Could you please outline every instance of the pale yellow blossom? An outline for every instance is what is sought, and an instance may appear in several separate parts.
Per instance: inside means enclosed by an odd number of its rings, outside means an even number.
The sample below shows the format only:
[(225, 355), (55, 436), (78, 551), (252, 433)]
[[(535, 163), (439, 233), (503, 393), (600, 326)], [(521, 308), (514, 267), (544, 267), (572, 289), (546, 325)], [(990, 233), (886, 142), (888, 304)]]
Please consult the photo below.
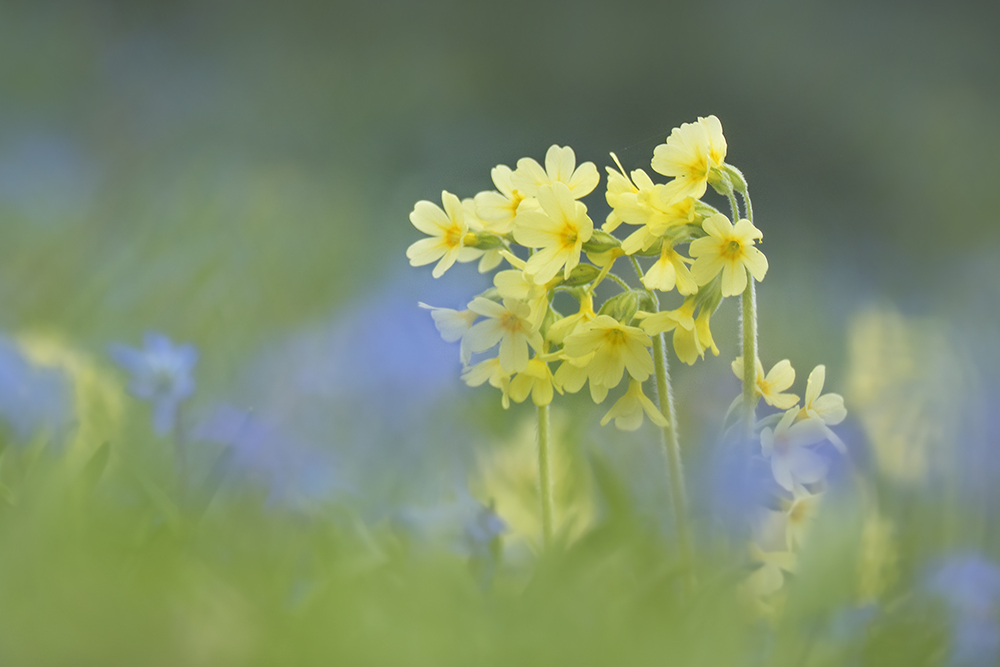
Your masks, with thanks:
[(618, 385), (626, 368), (634, 379), (644, 382), (653, 371), (653, 362), (648, 348), (652, 345), (651, 338), (639, 328), (624, 325), (608, 315), (598, 315), (593, 320), (579, 325), (573, 334), (565, 338), (564, 351), (565, 355), (572, 358), (582, 358), (594, 353), (593, 357), (587, 365), (588, 374), (592, 381), (604, 387), (614, 387)]
[(511, 399), (518, 403), (523, 402), (530, 393), (534, 404), (538, 406), (549, 405), (553, 397), (553, 389), (562, 393), (561, 389), (553, 380), (553, 375), (547, 363), (536, 357), (530, 360), (525, 370), (514, 376), (510, 383), (509, 391)]
[(514, 234), (515, 240), (523, 246), (540, 249), (527, 260), (525, 270), (536, 283), (543, 284), (549, 282), (563, 269), (563, 278), (568, 278), (573, 268), (578, 265), (583, 244), (590, 240), (593, 233), (593, 222), (587, 214), (586, 206), (575, 200), (567, 186), (559, 181), (551, 185), (543, 185), (538, 188), (537, 197), (542, 211), (526, 211), (518, 213)]
[(599, 182), (599, 175), (593, 162), (585, 162), (577, 167), (575, 154), (572, 148), (553, 145), (547, 150), (544, 169), (533, 158), (523, 158), (518, 161), (517, 168), (511, 175), (510, 184), (523, 196), (536, 198), (541, 187), (562, 183), (567, 187), (573, 199), (579, 199), (591, 193)]
[(722, 296), (734, 296), (742, 293), (747, 286), (747, 270), (758, 282), (763, 280), (768, 268), (767, 259), (759, 249), (754, 246), (754, 240), (762, 238), (762, 234), (749, 220), (741, 219), (734, 226), (723, 214), (716, 214), (703, 221), (703, 229), (709, 235), (691, 242), (688, 253), (696, 260), (690, 271), (699, 285), (706, 285), (722, 271)]
[(527, 320), (531, 309), (524, 302), (513, 300), (505, 300), (503, 305), (482, 297), (478, 297), (468, 304), (468, 308), (487, 319), (474, 324), (463, 336), (468, 341), (469, 349), (474, 353), (483, 352), (500, 343), (498, 359), (504, 371), (510, 373), (523, 371), (527, 366), (529, 361), (528, 350), (529, 345), (537, 351), (541, 350), (543, 341), (540, 332)]
[(668, 177), (674, 177), (673, 181), (667, 184), (667, 198), (678, 199), (689, 196), (699, 198), (705, 194), (708, 184), (714, 181), (718, 172), (724, 164), (727, 148), (720, 121), (713, 115), (705, 118), (699, 117), (696, 123), (685, 123), (673, 129), (665, 144), (655, 147), (651, 165), (654, 171)]
[[(789, 360), (781, 360), (765, 375), (761, 360), (756, 358), (756, 392), (767, 404), (782, 410), (787, 410), (797, 404), (799, 399), (795, 394), (782, 393), (793, 385), (795, 378), (795, 372)], [(732, 369), (737, 378), (742, 380), (744, 370), (743, 357), (737, 357), (732, 363)]]
[(502, 406), (507, 410), (510, 405), (509, 389), (510, 385), (510, 374), (503, 369), (498, 358), (494, 357), (482, 361), (465, 369), (461, 377), (469, 387), (477, 387), (487, 382), (492, 386), (502, 391)]
[(611, 419), (615, 419), (615, 425), (619, 430), (632, 431), (636, 430), (642, 425), (644, 414), (648, 416), (653, 423), (661, 427), (666, 427), (669, 423), (659, 410), (643, 392), (641, 382), (631, 379), (628, 390), (612, 407), (601, 420), (601, 426), (606, 425)]
[(410, 215), (410, 222), (419, 230), (431, 237), (422, 239), (410, 245), (406, 254), (412, 266), (421, 266), (439, 261), (432, 272), (433, 277), (438, 278), (457, 261), (469, 261), (480, 256), (482, 251), (464, 246), (469, 229), (465, 219), (465, 213), (462, 203), (454, 194), (442, 191), (443, 210), (434, 203), (424, 200), (418, 201)]

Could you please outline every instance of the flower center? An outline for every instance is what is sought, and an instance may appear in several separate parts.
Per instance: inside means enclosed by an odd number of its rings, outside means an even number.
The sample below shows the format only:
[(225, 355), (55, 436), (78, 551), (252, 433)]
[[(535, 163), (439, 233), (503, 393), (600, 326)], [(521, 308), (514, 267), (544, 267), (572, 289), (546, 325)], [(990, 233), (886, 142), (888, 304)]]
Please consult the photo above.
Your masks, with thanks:
[(505, 330), (511, 333), (517, 333), (523, 331), (523, 320), (515, 313), (508, 312), (501, 316), (500, 321), (501, 327)]
[(450, 248), (461, 247), (463, 243), (463, 239), (465, 235), (462, 230), (457, 224), (454, 224), (448, 228), (444, 235), (444, 243)]
[(731, 261), (737, 260), (742, 254), (742, 244), (737, 240), (730, 240), (724, 244), (721, 252), (722, 256)]
[(578, 230), (573, 226), (569, 224), (565, 224), (560, 233), (559, 239), (561, 248), (564, 249), (571, 248), (576, 245), (578, 238)]

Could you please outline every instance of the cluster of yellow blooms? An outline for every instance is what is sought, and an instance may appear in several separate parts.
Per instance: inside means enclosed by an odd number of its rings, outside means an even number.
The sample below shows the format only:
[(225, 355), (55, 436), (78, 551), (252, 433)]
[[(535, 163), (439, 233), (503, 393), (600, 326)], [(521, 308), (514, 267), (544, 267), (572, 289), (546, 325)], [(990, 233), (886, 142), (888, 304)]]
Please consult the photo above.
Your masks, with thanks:
[[(767, 274), (767, 260), (754, 243), (763, 236), (747, 218), (734, 222), (701, 199), (709, 186), (726, 195), (745, 186), (740, 173), (725, 162), (726, 144), (718, 118), (710, 116), (674, 129), (665, 143), (654, 148), (652, 170), (673, 180), (657, 185), (644, 170), (609, 169), (605, 197), (612, 210), (598, 231), (581, 199), (595, 190), (601, 180), (593, 162), (578, 165), (572, 148), (552, 146), (546, 154), (544, 167), (532, 158), (520, 158), (515, 170), (501, 164), (491, 171), (495, 189), (464, 200), (443, 191), (442, 207), (420, 200), (409, 217), (415, 227), (429, 236), (413, 244), (406, 253), (414, 267), (434, 263), (433, 276), (438, 277), (455, 263), (479, 260), (480, 272), (492, 271), (505, 262), (511, 267), (494, 274), (494, 288), (472, 300), (463, 311), (432, 307), (432, 316), (445, 341), (460, 342), (465, 381), (473, 387), (488, 383), (501, 391), (504, 406), (531, 398), (536, 405), (548, 405), (556, 392), (578, 392), (588, 383), (592, 398), (599, 403), (628, 375), (628, 388), (601, 421), (629, 430), (639, 428), (645, 415), (662, 427), (667, 419), (641, 389), (654, 370), (651, 336), (672, 331), (675, 351), (681, 360), (691, 365), (708, 350), (717, 355), (708, 320), (723, 298), (740, 294), (747, 285), (747, 270), (758, 282)], [(616, 259), (636, 256), (657, 258), (640, 276), (646, 290), (634, 290), (615, 277), (625, 290), (594, 310), (594, 288), (608, 276)], [(553, 310), (551, 299), (559, 290), (572, 294), (579, 302), (578, 312), (565, 316)], [(677, 309), (659, 311), (656, 293), (675, 291), (684, 299)], [(610, 234), (624, 223), (638, 228), (622, 241)], [(496, 355), (470, 366), (471, 356), (500, 346)], [(515, 245), (527, 249), (518, 256)]]
[[(475, 298), (462, 311), (427, 306), (444, 340), (460, 343), (463, 378), (471, 387), (488, 383), (500, 391), (504, 407), (530, 398), (539, 408), (540, 462), (545, 460), (547, 407), (556, 393), (580, 392), (586, 384), (596, 404), (628, 378), (627, 388), (601, 420), (624, 430), (637, 430), (647, 417), (662, 429), (671, 476), (671, 491), (683, 561), (691, 561), (691, 540), (686, 534), (680, 452), (671, 412), (663, 336), (671, 332), (676, 357), (691, 366), (708, 351), (718, 356), (709, 320), (725, 297), (741, 296), (743, 351), (753, 364), (745, 367), (742, 356), (733, 361), (733, 369), (744, 389), (729, 411), (740, 408), (743, 440), (759, 438), (759, 456), (768, 461), (779, 496), (776, 510), (761, 508), (750, 552), (759, 565), (746, 584), (762, 604), (783, 585), (784, 573), (792, 570), (806, 523), (821, 494), (828, 463), (813, 447), (827, 440), (844, 452), (843, 442), (829, 429), (847, 417), (841, 396), (822, 393), (826, 367), (818, 365), (809, 376), (804, 401), (787, 392), (796, 377), (790, 362), (784, 359), (766, 373), (757, 355), (754, 283), (764, 280), (769, 264), (757, 245), (763, 234), (754, 225), (747, 185), (739, 170), (725, 162), (727, 146), (719, 119), (712, 115), (674, 129), (664, 144), (654, 147), (651, 170), (671, 180), (657, 184), (642, 168), (627, 173), (613, 153), (616, 168), (607, 167), (605, 196), (611, 212), (598, 230), (581, 200), (597, 188), (600, 178), (594, 163), (577, 164), (572, 148), (551, 146), (543, 165), (523, 157), (513, 170), (501, 164), (491, 171), (495, 189), (464, 200), (444, 191), (442, 208), (428, 201), (418, 202), (409, 218), (415, 227), (429, 236), (407, 249), (412, 266), (436, 263), (433, 274), (437, 278), (455, 263), (478, 260), (481, 273), (497, 269), (492, 288)], [(643, 286), (636, 290), (611, 271), (620, 258), (631, 264)], [(702, 200), (709, 187), (729, 200), (732, 219)], [(608, 277), (622, 289), (595, 308), (595, 288)], [(561, 314), (553, 307), (553, 297), (564, 291), (579, 303), (575, 313)], [(754, 410), (760, 399), (779, 411), (758, 421)], [(656, 383), (659, 407), (642, 391), (651, 375)], [(660, 309), (660, 296), (677, 291), (677, 307)], [(636, 228), (622, 239), (611, 234), (624, 224)], [(497, 353), (473, 364), (472, 356), (496, 349)], [(741, 217), (735, 193), (742, 195), (747, 217)], [(543, 494), (548, 486), (544, 465), (540, 464)], [(653, 262), (644, 270), (638, 258), (649, 258)]]

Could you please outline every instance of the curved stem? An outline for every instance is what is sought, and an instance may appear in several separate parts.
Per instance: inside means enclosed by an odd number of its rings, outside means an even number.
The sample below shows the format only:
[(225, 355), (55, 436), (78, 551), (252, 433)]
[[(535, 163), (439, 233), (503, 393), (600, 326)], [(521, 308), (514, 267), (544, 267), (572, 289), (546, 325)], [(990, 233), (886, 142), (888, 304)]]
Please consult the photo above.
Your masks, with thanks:
[(753, 210), (748, 188), (744, 188), (741, 192), (744, 201), (747, 214), (747, 219), (753, 224)]
[(608, 279), (609, 278), (625, 290), (628, 291), (633, 288), (630, 286), (619, 277), (612, 273), (607, 274)]
[(671, 502), (681, 561), (682, 568), (688, 572), (687, 582), (690, 586), (690, 567), (693, 562), (692, 540), (687, 515), (687, 500), (680, 446), (677, 429), (677, 418), (673, 403), (668, 364), (666, 356), (664, 333), (653, 337), (653, 351), (657, 392), (661, 413), (668, 419), (668, 424), (661, 429), (661, 442), (667, 463), (670, 486)]
[(727, 193), (732, 213), (732, 221), (734, 225), (740, 217), (740, 213), (737, 201), (733, 192), (731, 191)]
[(757, 329), (755, 295), (755, 282), (753, 277), (747, 269), (747, 286), (742, 295), (741, 306), (741, 331), (743, 358), (743, 381), (742, 400), (745, 412), (745, 434), (748, 439), (751, 437), (755, 421), (755, 410), (757, 401), (756, 388), (757, 342)]
[(548, 549), (552, 542), (554, 506), (550, 459), (550, 430), (549, 405), (541, 405), (537, 407), (538, 427), (538, 451), (539, 491), (541, 506), (541, 513), (543, 548)]

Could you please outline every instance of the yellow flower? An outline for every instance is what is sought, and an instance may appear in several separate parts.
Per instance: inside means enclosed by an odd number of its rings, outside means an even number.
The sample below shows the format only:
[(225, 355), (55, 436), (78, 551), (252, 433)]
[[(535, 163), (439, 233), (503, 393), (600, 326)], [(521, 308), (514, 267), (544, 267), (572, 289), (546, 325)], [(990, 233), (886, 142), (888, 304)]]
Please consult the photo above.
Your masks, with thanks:
[(697, 218), (693, 198), (665, 199), (664, 185), (655, 184), (641, 168), (632, 172), (629, 180), (616, 156), (612, 154), (620, 171), (607, 168), (609, 176), (606, 198), (612, 210), (602, 228), (609, 233), (623, 222), (641, 227), (622, 241), (622, 249), (627, 255), (649, 249), (670, 227), (694, 222)]
[(722, 296), (734, 296), (743, 292), (746, 287), (748, 269), (757, 281), (762, 281), (768, 268), (767, 258), (754, 245), (754, 239), (762, 238), (762, 233), (746, 219), (739, 220), (734, 227), (723, 214), (715, 214), (704, 221), (703, 228), (708, 235), (690, 243), (689, 254), (696, 259), (690, 271), (699, 285), (706, 285), (722, 270)]
[(406, 253), (412, 266), (421, 266), (440, 260), (432, 272), (433, 277), (438, 278), (457, 261), (469, 261), (480, 256), (482, 251), (464, 246), (468, 230), (463, 205), (455, 195), (444, 191), (442, 195), (444, 210), (431, 202), (424, 200), (417, 202), (409, 217), (411, 222), (417, 229), (432, 237), (417, 241), (408, 248)]
[(698, 286), (691, 273), (685, 264), (688, 260), (675, 251), (669, 241), (663, 241), (660, 257), (647, 271), (642, 280), (643, 285), (648, 289), (655, 289), (666, 292), (673, 290), (675, 285), (681, 295), (691, 295), (697, 291)]
[(503, 369), (498, 358), (494, 357), (482, 361), (464, 370), (461, 378), (468, 386), (477, 387), (488, 381), (491, 386), (502, 390), (502, 405), (504, 409), (508, 409), (510, 404), (509, 390), (510, 384), (510, 374)]
[(572, 148), (552, 145), (546, 153), (544, 170), (533, 158), (523, 158), (518, 161), (516, 170), (511, 176), (511, 185), (523, 196), (536, 197), (541, 187), (561, 183), (566, 186), (575, 200), (590, 194), (599, 183), (599, 175), (593, 162), (586, 162), (577, 167), (575, 154)]
[(627, 367), (630, 376), (639, 381), (645, 381), (653, 371), (653, 361), (647, 348), (652, 345), (651, 339), (640, 328), (623, 325), (608, 315), (598, 315), (593, 320), (579, 325), (575, 332), (565, 339), (564, 350), (565, 355), (572, 358), (582, 358), (594, 353), (593, 357), (587, 365), (588, 374), (591, 381), (608, 388), (618, 386)]
[(566, 392), (576, 393), (590, 380), (590, 391), (592, 399), (595, 403), (602, 403), (607, 396), (608, 388), (593, 379), (589, 374), (589, 365), (596, 354), (592, 352), (584, 357), (578, 358), (573, 358), (563, 355), (563, 361), (554, 375), (554, 382)]
[(541, 350), (543, 341), (540, 332), (527, 321), (530, 310), (527, 304), (513, 300), (505, 300), (503, 305), (482, 297), (477, 297), (467, 306), (472, 311), (488, 319), (475, 324), (466, 332), (464, 337), (468, 342), (469, 349), (474, 353), (483, 352), (500, 343), (498, 359), (503, 370), (509, 373), (521, 372), (527, 367), (529, 359), (528, 352), (529, 345), (537, 351)]
[(519, 206), (525, 198), (521, 192), (514, 188), (511, 181), (513, 171), (505, 165), (498, 165), (491, 172), (492, 180), (499, 191), (486, 191), (478, 193), (474, 199), (476, 209), (481, 219), (487, 222), (487, 230), (502, 236), (509, 233), (514, 229), (514, 220)]
[(450, 343), (462, 341), (460, 348), (460, 357), (463, 364), (468, 364), (472, 355), (464, 336), (479, 315), (471, 310), (457, 311), (452, 309), (435, 307), (419, 302), (419, 307), (430, 310), (433, 321), (443, 340)]
[(545, 314), (548, 304), (549, 289), (547, 285), (539, 285), (532, 280), (522, 270), (512, 269), (497, 272), (494, 276), (494, 285), (502, 299), (523, 301), (529, 306), (528, 320), (533, 327), (539, 327)]
[(699, 117), (697, 123), (686, 123), (677, 128), (673, 129), (665, 144), (658, 145), (655, 149), (651, 164), (654, 171), (668, 177), (675, 177), (675, 180), (667, 184), (666, 196), (670, 199), (678, 199), (689, 196), (699, 198), (705, 194), (708, 184), (716, 179), (713, 170), (718, 171), (724, 163), (727, 147), (720, 120), (712, 114), (706, 118)]
[(649, 398), (644, 395), (641, 382), (632, 379), (626, 392), (612, 407), (601, 420), (601, 426), (606, 425), (611, 419), (615, 419), (615, 425), (619, 430), (632, 431), (636, 430), (642, 425), (644, 412), (656, 426), (665, 427), (669, 424), (666, 419)]
[(593, 306), (593, 296), (588, 292), (581, 297), (580, 303), (580, 307), (577, 313), (558, 320), (551, 325), (546, 333), (546, 338), (556, 344), (561, 345), (567, 336), (574, 332), (578, 325), (592, 320), (596, 315)]
[(714, 356), (718, 356), (719, 350), (714, 342), (710, 329), (709, 323), (712, 311), (703, 307), (695, 319), (693, 329), (686, 329), (680, 326), (675, 330), (673, 341), (675, 351), (679, 359), (689, 365), (693, 365), (698, 358), (704, 358), (705, 350), (710, 350)]
[[(798, 396), (782, 392), (791, 387), (795, 379), (795, 371), (788, 359), (780, 361), (765, 375), (762, 364), (759, 357), (756, 361), (756, 386), (757, 394), (763, 398), (767, 404), (782, 410), (788, 410), (798, 403)], [(742, 357), (737, 357), (732, 363), (732, 369), (737, 378), (743, 379), (744, 366)]]
[[(467, 254), (463, 252), (464, 256), (459, 258), (458, 262), (468, 262), (479, 258), (478, 272), (486, 273), (497, 267), (502, 262), (501, 247), (497, 247), (486, 250), (469, 248)], [(473, 198), (466, 198), (462, 202), (466, 223), (470, 231), (500, 234), (498, 230), (494, 229), (489, 221), (483, 219), (479, 214)]]
[(542, 284), (549, 282), (563, 269), (564, 278), (568, 279), (571, 271), (579, 262), (582, 245), (590, 239), (593, 233), (593, 224), (587, 213), (586, 205), (574, 200), (568, 187), (559, 181), (551, 185), (543, 185), (538, 188), (537, 197), (542, 211), (523, 211), (518, 214), (514, 233), (515, 241), (527, 247), (542, 248), (528, 259), (525, 269), (535, 282)]
[(641, 328), (649, 335), (656, 335), (674, 330), (678, 328), (693, 330), (695, 325), (693, 316), (696, 305), (695, 298), (687, 298), (678, 309), (651, 313), (640, 311), (636, 313), (636, 317), (641, 319)]
[(808, 378), (804, 405), (799, 415), (800, 420), (810, 417), (821, 419), (828, 426), (840, 424), (846, 417), (847, 413), (842, 396), (836, 393), (822, 394), (822, 390), (825, 382), (825, 365), (818, 365), (810, 374)]
[(515, 402), (520, 403), (524, 401), (530, 392), (534, 405), (543, 406), (551, 403), (553, 396), (553, 388), (560, 393), (563, 393), (558, 384), (554, 385), (553, 376), (547, 364), (536, 357), (530, 360), (525, 370), (519, 373), (511, 380), (509, 390), (510, 396)]

